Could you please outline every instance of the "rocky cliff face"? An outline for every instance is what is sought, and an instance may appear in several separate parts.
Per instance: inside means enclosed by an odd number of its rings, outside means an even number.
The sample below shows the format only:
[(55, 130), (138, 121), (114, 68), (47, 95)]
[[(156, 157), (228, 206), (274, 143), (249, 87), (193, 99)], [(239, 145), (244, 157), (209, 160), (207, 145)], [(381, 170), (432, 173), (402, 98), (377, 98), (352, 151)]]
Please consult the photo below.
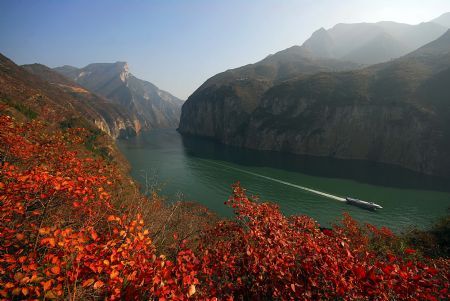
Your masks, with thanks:
[(294, 46), (270, 56), (257, 63), (220, 73), (207, 81), (191, 95), (182, 108), (179, 129), (182, 133), (212, 137), (225, 141), (236, 139), (235, 134), (245, 129), (248, 125), (249, 118), (254, 110), (259, 107), (263, 94), (273, 86), (287, 79), (305, 76), (319, 72), (339, 70), (348, 70), (359, 68), (357, 64), (338, 60), (317, 58), (308, 51), (298, 46)]
[(243, 109), (247, 96), (237, 97), (237, 85), (224, 84), (204, 85), (191, 96), (183, 107), (179, 131), (183, 133), (210, 137), (227, 144), (251, 148), (342, 158), (361, 159), (395, 164), (429, 174), (450, 176), (450, 86), (450, 30), (438, 39), (410, 54), (396, 60), (362, 69), (344, 72), (323, 72), (302, 76), (268, 85), (262, 93), (253, 95), (253, 100)]
[(128, 110), (90, 92), (73, 81), (61, 75), (55, 71), (41, 64), (33, 64), (21, 66), (26, 70), (31, 73), (46, 81), (56, 88), (62, 90), (71, 96), (67, 98), (74, 107), (77, 110), (88, 120), (97, 126), (101, 130), (114, 138), (124, 138), (136, 135), (141, 129), (140, 121)]
[(142, 129), (161, 128), (175, 128), (178, 126), (181, 109), (182, 101), (165, 91), (161, 90), (151, 83), (138, 79), (129, 72), (127, 63), (123, 62), (118, 62), (114, 63), (100, 63), (92, 64), (80, 69), (74, 67), (68, 66), (59, 67), (54, 69), (56, 71), (80, 85), (88, 90), (105, 98), (111, 102), (124, 108), (133, 116), (134, 122), (139, 124)]
[(278, 103), (265, 108), (266, 117), (257, 115), (252, 118), (241, 145), (250, 148), (273, 150), (293, 153), (340, 158), (358, 159), (397, 164), (423, 173), (443, 175), (447, 173), (450, 166), (447, 156), (448, 149), (441, 149), (437, 146), (444, 142), (439, 135), (439, 125), (433, 121), (435, 111), (431, 113), (408, 104), (366, 104), (324, 105), (318, 106), (313, 103), (305, 102), (303, 108), (281, 121), (273, 113), (277, 111), (283, 114), (288, 114)]

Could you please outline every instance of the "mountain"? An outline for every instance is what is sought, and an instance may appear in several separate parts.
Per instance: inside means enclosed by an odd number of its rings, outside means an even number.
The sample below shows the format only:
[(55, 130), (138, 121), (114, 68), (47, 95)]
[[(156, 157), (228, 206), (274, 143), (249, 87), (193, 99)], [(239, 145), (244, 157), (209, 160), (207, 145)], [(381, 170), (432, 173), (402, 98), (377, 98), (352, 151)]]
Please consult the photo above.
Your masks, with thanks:
[(333, 39), (327, 31), (323, 27), (318, 30), (314, 32), (310, 38), (302, 45), (303, 48), (313, 52), (316, 56), (321, 57), (333, 57), (334, 55), (333, 51), (334, 43)]
[(0, 102), (4, 103), (31, 118), (38, 116), (66, 127), (79, 126), (99, 129), (114, 138), (121, 136), (125, 137), (135, 135), (139, 130), (139, 123), (129, 118), (123, 109), (89, 92), (45, 66), (37, 64), (20, 67), (0, 53)]
[[(197, 91), (189, 98), (183, 107), (179, 131), (183, 133), (210, 137), (227, 144), (250, 148), (341, 158), (362, 159), (395, 164), (428, 174), (450, 176), (450, 85), (450, 30), (441, 37), (409, 54), (392, 61), (356, 70), (341, 72), (320, 72), (310, 75), (305, 75), (276, 83), (259, 96), (256, 107), (244, 115), (231, 97), (221, 97)], [(227, 91), (224, 84), (219, 90)], [(233, 126), (230, 122), (237, 122), (238, 126)]]
[[(443, 25), (446, 19), (444, 15), (430, 22), (426, 22), (415, 25), (411, 25), (393, 22), (364, 23), (346, 24), (338, 24), (328, 30), (322, 28), (317, 31), (307, 40), (303, 43), (302, 47), (321, 57), (346, 60), (362, 64), (374, 64), (388, 61), (406, 54), (436, 39), (443, 34), (447, 30), (448, 26)], [(443, 23), (438, 21), (443, 19)]]
[(339, 24), (328, 30), (322, 28), (313, 33), (310, 39), (304, 42), (302, 46), (294, 46), (269, 56), (259, 62), (223, 72), (216, 75), (209, 79), (196, 90), (183, 105), (179, 128), (180, 132), (185, 133), (202, 135), (210, 137), (232, 135), (236, 130), (247, 126), (249, 116), (259, 105), (263, 94), (272, 87), (283, 81), (320, 72), (353, 70), (362, 68), (363, 64), (384, 61), (399, 57), (433, 40), (445, 32), (445, 27), (431, 22), (412, 25), (391, 22), (379, 22), (377, 23)]
[(60, 89), (70, 95), (69, 101), (83, 116), (92, 122), (100, 129), (109, 135), (114, 138), (134, 136), (142, 129), (139, 120), (133, 114), (122, 107), (92, 93), (82, 87), (59, 73), (41, 64), (31, 64), (21, 66), (26, 70), (51, 84), (51, 85)]
[(441, 25), (445, 27), (450, 28), (450, 12), (447, 12), (437, 18), (434, 19), (429, 22), (432, 22)]
[(123, 62), (117, 62), (115, 63), (95, 63), (79, 69), (71, 66), (64, 66), (53, 69), (88, 90), (93, 92), (126, 109), (138, 120), (143, 129), (160, 128), (173, 128), (178, 127), (180, 112), (183, 101), (165, 91), (161, 90), (151, 83), (137, 78), (129, 72), (127, 63)]
[(182, 108), (179, 131), (183, 133), (196, 134), (213, 137), (226, 136), (231, 135), (240, 129), (246, 127), (250, 115), (258, 106), (263, 94), (274, 85), (288, 79), (319, 72), (348, 70), (359, 68), (357, 64), (338, 60), (317, 58), (304, 48), (297, 46), (292, 47), (269, 56), (259, 62), (223, 72), (214, 76), (208, 80), (191, 95)]

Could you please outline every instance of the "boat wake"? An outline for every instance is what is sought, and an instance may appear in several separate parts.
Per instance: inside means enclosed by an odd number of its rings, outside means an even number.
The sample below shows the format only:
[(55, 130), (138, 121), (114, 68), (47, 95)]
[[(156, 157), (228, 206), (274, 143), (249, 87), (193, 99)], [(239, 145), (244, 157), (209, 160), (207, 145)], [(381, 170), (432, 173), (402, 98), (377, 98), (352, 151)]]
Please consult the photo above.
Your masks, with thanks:
[(332, 199), (343, 202), (346, 202), (346, 199), (338, 196), (316, 190), (306, 187), (295, 184), (278, 179), (266, 176), (252, 172), (242, 169), (219, 163), (212, 161), (203, 159), (203, 160), (208, 162), (219, 166), (237, 171), (251, 175), (269, 180), (275, 182), (296, 188), (313, 193), (319, 195)]

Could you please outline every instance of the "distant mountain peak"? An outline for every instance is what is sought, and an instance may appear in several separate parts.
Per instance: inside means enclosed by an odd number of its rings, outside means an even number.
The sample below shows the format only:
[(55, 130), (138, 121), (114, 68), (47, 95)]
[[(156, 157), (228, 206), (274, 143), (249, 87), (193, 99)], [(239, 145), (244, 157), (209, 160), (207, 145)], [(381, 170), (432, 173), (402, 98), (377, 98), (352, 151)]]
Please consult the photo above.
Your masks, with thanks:
[(115, 62), (114, 64), (118, 70), (120, 70), (122, 72), (129, 72), (129, 66), (127, 62), (119, 61)]
[[(96, 74), (101, 77), (110, 79), (117, 78), (121, 81), (125, 83), (131, 75), (129, 71), (129, 66), (127, 62), (122, 61), (118, 61), (113, 63), (93, 63), (86, 66), (80, 69), (68, 66), (59, 67), (54, 69), (63, 73), (68, 76), (77, 81), (82, 78)], [(70, 75), (68, 74), (70, 71)]]
[(315, 31), (308, 40), (303, 43), (302, 48), (309, 50), (311, 52), (317, 56), (322, 57), (331, 58), (335, 56), (332, 50), (334, 43), (332, 38), (326, 29), (322, 27)]
[(445, 27), (450, 28), (450, 12), (447, 12), (432, 20), (430, 21), (432, 22), (441, 25)]
[(316, 34), (326, 33), (327, 32), (325, 28), (323, 27), (321, 27), (313, 33), (313, 35)]
[(128, 63), (123, 61), (119, 61), (112, 63), (95, 63), (87, 65), (86, 67), (74, 70), (70, 68), (60, 67), (54, 69), (83, 87), (131, 111), (137, 118), (144, 129), (159, 128), (175, 128), (178, 124), (182, 101), (169, 93), (161, 90), (150, 82), (144, 81), (137, 78), (130, 73)]
[(116, 65), (121, 66), (124, 68), (128, 68), (128, 63), (124, 61), (119, 61), (115, 62)]
[(344, 60), (366, 65), (384, 62), (400, 57), (438, 38), (445, 32), (448, 27), (441, 25), (447, 22), (450, 26), (450, 14), (445, 14), (429, 22), (424, 22), (416, 25), (412, 25), (388, 21), (382, 21), (374, 23), (340, 23), (327, 30), (321, 28), (315, 31), (308, 40), (303, 43), (302, 47), (310, 51), (312, 55), (318, 57)]
[(128, 63), (124, 61), (115, 61), (117, 62), (109, 63), (92, 63), (88, 65), (81, 69), (91, 69), (93, 68), (98, 69), (102, 68), (103, 69), (110, 69), (118, 71), (116, 72), (128, 71), (129, 69)]

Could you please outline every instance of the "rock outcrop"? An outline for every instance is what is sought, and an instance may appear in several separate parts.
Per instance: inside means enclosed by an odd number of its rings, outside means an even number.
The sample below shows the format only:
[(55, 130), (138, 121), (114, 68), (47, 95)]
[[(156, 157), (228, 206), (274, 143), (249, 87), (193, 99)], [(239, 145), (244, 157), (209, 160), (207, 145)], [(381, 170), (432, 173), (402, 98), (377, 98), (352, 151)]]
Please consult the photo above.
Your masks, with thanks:
[(76, 110), (80, 112), (83, 116), (101, 130), (113, 138), (125, 138), (136, 135), (141, 129), (140, 121), (127, 109), (115, 104), (104, 98), (94, 94), (79, 85), (73, 81), (63, 76), (57, 72), (41, 64), (32, 64), (21, 66), (26, 70), (31, 73), (46, 81), (56, 88), (63, 90), (70, 96), (69, 100)]
[(259, 105), (264, 93), (273, 86), (288, 79), (310, 75), (318, 72), (348, 70), (359, 68), (358, 64), (331, 59), (323, 59), (313, 56), (310, 52), (299, 46), (295, 46), (269, 56), (257, 63), (226, 71), (211, 78), (207, 81), (192, 94), (183, 106), (179, 129), (182, 133), (213, 137), (225, 142), (235, 138), (235, 133), (240, 132), (247, 128), (250, 116)]
[(105, 98), (111, 102), (122, 107), (132, 114), (133, 119), (139, 123), (142, 129), (146, 130), (154, 128), (177, 128), (181, 111), (182, 101), (169, 93), (160, 89), (151, 83), (137, 78), (129, 72), (127, 63), (123, 62), (117, 62), (115, 63), (98, 63), (92, 64), (80, 69), (69, 66), (58, 67), (53, 69), (88, 90)]

